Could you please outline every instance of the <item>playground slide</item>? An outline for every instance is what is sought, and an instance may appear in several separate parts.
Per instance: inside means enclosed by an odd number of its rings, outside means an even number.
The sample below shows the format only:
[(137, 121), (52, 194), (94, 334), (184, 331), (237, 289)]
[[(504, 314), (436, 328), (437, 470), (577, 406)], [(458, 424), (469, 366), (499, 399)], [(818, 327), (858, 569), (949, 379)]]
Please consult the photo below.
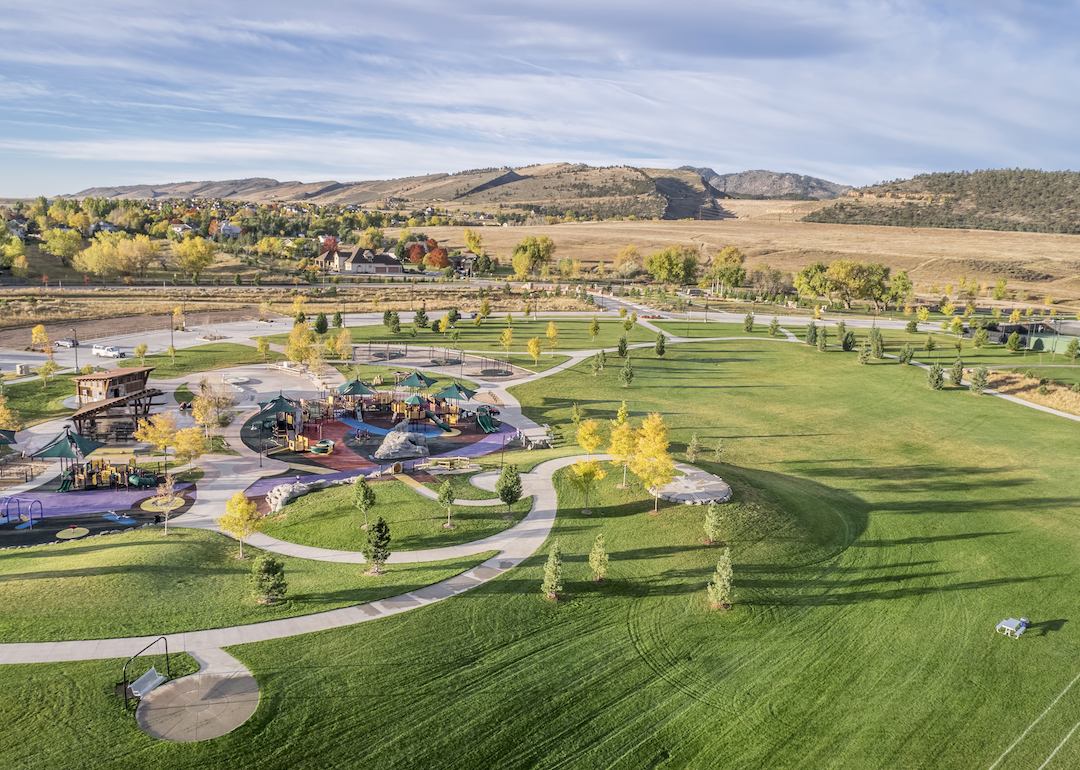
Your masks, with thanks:
[(442, 421), (435, 415), (431, 411), (426, 411), (425, 414), (435, 425), (439, 427), (445, 431), (449, 431), (451, 430), (450, 426), (446, 423)]
[(477, 421), (478, 424), (484, 432), (489, 434), (498, 432), (499, 428), (492, 416), (485, 414), (477, 414)]
[(58, 492), (64, 493), (69, 491), (71, 486), (71, 478), (64, 478), (61, 483), (59, 487)]

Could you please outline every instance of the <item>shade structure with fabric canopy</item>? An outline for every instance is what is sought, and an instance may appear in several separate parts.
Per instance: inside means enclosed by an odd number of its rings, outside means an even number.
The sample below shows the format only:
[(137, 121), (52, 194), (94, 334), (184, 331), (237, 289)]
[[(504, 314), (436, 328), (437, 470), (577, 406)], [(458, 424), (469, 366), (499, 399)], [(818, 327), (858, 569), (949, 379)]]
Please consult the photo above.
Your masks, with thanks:
[(278, 397), (270, 401), (260, 404), (260, 413), (265, 413), (271, 411), (275, 413), (279, 412), (300, 411), (301, 405), (297, 402), (279, 393)]
[(378, 391), (358, 379), (352, 379), (337, 389), (339, 394), (345, 396), (361, 396), (376, 395)]
[(422, 405), (426, 403), (426, 399), (418, 395), (414, 394), (405, 399), (405, 403), (409, 405), (416, 406)]
[(455, 382), (451, 385), (439, 393), (435, 395), (436, 398), (462, 400), (468, 400), (475, 396), (477, 391), (470, 390)]
[(414, 372), (397, 384), (398, 386), (410, 388), (427, 389), (438, 380), (426, 376), (419, 372)]
[(16, 443), (15, 438), (16, 431), (14, 430), (0, 429), (0, 445), (10, 445)]
[(55, 458), (76, 460), (84, 458), (94, 451), (104, 446), (103, 443), (89, 440), (76, 433), (72, 433), (68, 427), (64, 432), (58, 435), (47, 444), (43, 449), (37, 452), (32, 456), (43, 458)]

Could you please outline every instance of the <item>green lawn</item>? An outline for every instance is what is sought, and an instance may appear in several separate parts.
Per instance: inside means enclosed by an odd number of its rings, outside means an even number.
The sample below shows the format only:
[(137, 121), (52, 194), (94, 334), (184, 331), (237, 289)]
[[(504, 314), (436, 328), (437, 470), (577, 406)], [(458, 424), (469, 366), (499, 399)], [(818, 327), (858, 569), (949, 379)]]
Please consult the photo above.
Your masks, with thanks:
[[(736, 608), (725, 614), (709, 610), (704, 593), (718, 553), (702, 545), (702, 508), (666, 505), (653, 517), (641, 485), (616, 491), (619, 470), (613, 467), (590, 501), (594, 516), (581, 516), (582, 499), (558, 477), (560, 512), (553, 533), (564, 549), (566, 599), (553, 605), (539, 595), (546, 549), (503, 576), (446, 602), (346, 629), (230, 648), (260, 680), (260, 709), (246, 725), (215, 741), (182, 745), (159, 744), (110, 716), (105, 685), (117, 662), (0, 667), (0, 709), (12, 710), (0, 751), (10, 765), (49, 767), (78, 754), (81, 765), (186, 768), (233, 767), (292, 768), (301, 756), (317, 767), (347, 767), (371, 753), (386, 767), (749, 768), (987, 768), (1046, 711), (998, 769), (1038, 767), (1057, 749), (1051, 768), (1080, 765), (1080, 740), (1063, 741), (1080, 718), (1076, 689), (1054, 702), (1080, 671), (1080, 573), (1076, 568), (1080, 538), (1080, 437), (1074, 423), (995, 398), (972, 396), (960, 388), (929, 392), (923, 371), (893, 363), (859, 367), (853, 356), (755, 340), (670, 346), (666, 358), (637, 357), (632, 387), (621, 388), (615, 366), (593, 379), (582, 366), (512, 389), (532, 419), (561, 426), (577, 401), (587, 417), (610, 418), (625, 397), (635, 423), (652, 411), (665, 413), (678, 459), (694, 432), (706, 446), (723, 437), (725, 463), (698, 462), (723, 476), (737, 492), (724, 526), (735, 564)], [(602, 531), (611, 559), (608, 582), (589, 581), (587, 552)], [(1000, 619), (1024, 615), (1034, 624), (1019, 642), (992, 633)], [(76, 712), (85, 730), (66, 724)], [(543, 460), (546, 451), (519, 454)]]
[(176, 387), (174, 391), (174, 398), (177, 403), (191, 403), (194, 398), (194, 393), (192, 392), (188, 383), (184, 383)]
[[(263, 363), (264, 359), (254, 347), (233, 343), (220, 343), (216, 342), (189, 348), (177, 349), (174, 363), (167, 353), (146, 356), (146, 365), (156, 367), (151, 379), (170, 379), (186, 375), (198, 374), (210, 370)], [(142, 365), (138, 358), (119, 361), (120, 367), (136, 367)], [(284, 355), (271, 351), (266, 360), (273, 361), (284, 361)]]
[[(446, 509), (437, 502), (422, 496), (402, 482), (392, 480), (372, 482), (377, 496), (376, 506), (369, 514), (369, 522), (381, 515), (389, 523), (392, 537), (391, 550), (408, 551), (468, 543), (500, 532), (515, 524), (502, 518), (506, 513), (505, 504), (494, 507), (457, 506), (452, 510), (453, 531), (441, 527), (446, 520)], [(317, 491), (294, 500), (283, 509), (284, 516), (270, 515), (263, 533), (273, 537), (299, 544), (338, 550), (359, 550), (367, 534), (361, 529), (364, 519), (353, 503), (353, 488), (348, 484)], [(532, 497), (517, 502), (512, 509), (517, 521), (531, 509)], [(495, 495), (473, 488), (479, 495), (471, 499), (487, 499)], [(459, 479), (454, 486), (461, 488), (466, 483)]]
[[(756, 315), (754, 329), (750, 332), (746, 332), (742, 323), (719, 323), (711, 321), (706, 323), (696, 318), (688, 322), (684, 321), (652, 321), (651, 323), (667, 332), (680, 337), (699, 339), (699, 338), (743, 336), (748, 337), (768, 337), (768, 326), (772, 316)], [(777, 339), (786, 339), (782, 333), (778, 332)]]
[(18, 411), (20, 420), (24, 427), (69, 415), (75, 410), (62, 405), (64, 399), (75, 395), (75, 385), (69, 375), (53, 377), (46, 387), (40, 380), (4, 385), (3, 392), (8, 399), (8, 407)]
[(136, 530), (117, 535), (7, 552), (0, 562), (0, 574), (5, 610), (0, 619), (0, 639), (6, 642), (104, 638), (167, 633), (244, 624), (323, 611), (384, 598), (437, 582), (467, 569), (483, 560), (479, 555), (433, 563), (392, 565), (384, 576), (363, 577), (364, 566), (319, 562), (282, 556), (289, 585), (287, 600), (271, 606), (259, 605), (247, 595), (247, 578), (257, 549), (245, 546), (246, 560), (237, 560), (238, 545), (221, 534), (172, 526), (166, 538), (158, 528)]
[[(619, 317), (599, 313), (597, 317), (601, 330), (594, 342), (589, 332), (591, 319), (560, 319), (555, 321), (560, 333), (555, 351), (615, 347), (624, 332)], [(505, 318), (492, 315), (479, 327), (474, 326), (472, 320), (460, 319), (456, 327), (461, 335), (456, 347), (463, 350), (506, 353), (498, 339), (506, 327)], [(382, 342), (405, 343), (426, 346), (453, 346), (449, 336), (433, 332), (429, 329), (421, 330), (415, 339), (408, 333), (409, 325), (403, 325), (399, 335), (393, 335), (388, 328), (378, 325), (350, 327), (353, 343)], [(549, 351), (546, 333), (550, 319), (542, 316), (540, 320), (527, 321), (518, 317), (513, 318), (513, 343), (510, 353), (525, 353), (528, 339), (539, 336), (545, 353)], [(654, 339), (655, 333), (636, 325), (629, 334), (629, 342), (646, 342)], [(287, 344), (289, 334), (279, 334), (269, 338), (273, 344)], [(439, 320), (432, 314), (432, 320)]]

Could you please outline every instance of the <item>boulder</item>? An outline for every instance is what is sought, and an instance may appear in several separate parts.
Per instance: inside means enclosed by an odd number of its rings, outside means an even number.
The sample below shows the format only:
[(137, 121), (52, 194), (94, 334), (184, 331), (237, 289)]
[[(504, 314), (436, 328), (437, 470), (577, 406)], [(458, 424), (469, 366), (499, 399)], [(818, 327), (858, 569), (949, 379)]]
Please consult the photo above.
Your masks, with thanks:
[(379, 461), (409, 459), (429, 456), (429, 451), (426, 444), (426, 437), (423, 433), (408, 432), (408, 421), (403, 420), (388, 433), (379, 448), (374, 454), (374, 458)]

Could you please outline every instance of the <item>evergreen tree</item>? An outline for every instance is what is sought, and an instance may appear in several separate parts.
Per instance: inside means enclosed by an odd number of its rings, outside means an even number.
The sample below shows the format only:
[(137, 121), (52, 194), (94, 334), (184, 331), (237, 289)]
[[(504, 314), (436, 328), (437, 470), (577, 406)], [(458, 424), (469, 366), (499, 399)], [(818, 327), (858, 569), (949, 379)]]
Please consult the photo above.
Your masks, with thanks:
[(868, 363), (870, 358), (870, 350), (866, 341), (864, 340), (858, 351), (858, 364), (864, 365)]
[(805, 337), (805, 344), (813, 346), (817, 344), (817, 326), (811, 321), (806, 328)]
[(302, 310), (298, 311), (294, 318), (294, 324), (298, 325), (306, 323), (306, 316)]
[(328, 320), (324, 312), (319, 312), (316, 318), (313, 329), (317, 334), (322, 335), (328, 331), (329, 327)]
[(663, 358), (665, 351), (665, 345), (666, 343), (664, 334), (661, 332), (657, 332), (654, 349), (657, 358)]
[(1012, 352), (1016, 352), (1020, 350), (1020, 341), (1018, 333), (1014, 331), (1009, 337), (1006, 344), (1006, 349)]
[(777, 317), (774, 316), (771, 320), (768, 329), (768, 333), (770, 338), (775, 338), (779, 332), (780, 328), (780, 324)]
[(871, 355), (874, 359), (881, 360), (884, 356), (884, 347), (883, 338), (880, 330), (875, 326), (869, 331), (869, 338), (871, 350)]
[(690, 441), (687, 447), (686, 454), (687, 462), (692, 463), (696, 462), (698, 454), (700, 450), (700, 446), (696, 432), (693, 433)]
[(390, 317), (389, 330), (394, 334), (398, 334), (400, 331), (400, 320), (399, 316), (397, 312), (393, 312)]
[(927, 353), (932, 352), (937, 348), (937, 344), (932, 335), (928, 334), (923, 346), (924, 349)]
[(964, 373), (964, 365), (962, 360), (958, 357), (951, 366), (950, 371), (950, 384), (955, 387), (961, 387)]
[(557, 600), (563, 589), (562, 570), (562, 557), (558, 539), (555, 539), (550, 548), (548, 560), (545, 566), (541, 591), (549, 600)]
[(744, 322), (743, 325), (744, 331), (749, 333), (753, 331), (755, 318), (753, 312), (748, 312), (744, 318)]
[(987, 344), (988, 344), (988, 331), (984, 328), (980, 328), (973, 334), (972, 343), (974, 348), (979, 349)]
[(284, 563), (275, 559), (270, 554), (264, 554), (256, 559), (252, 566), (252, 570), (249, 580), (249, 586), (254, 597), (258, 602), (265, 604), (271, 604), (283, 599), (287, 591), (287, 583), (284, 576)]
[(918, 329), (918, 324), (916, 320), (910, 320), (906, 325), (905, 329), (906, 333), (911, 334), (917, 333)]
[(914, 355), (914, 348), (909, 344), (905, 344), (899, 354), (899, 363), (903, 365), (909, 365)]
[(1068, 344), (1065, 349), (1064, 354), (1074, 364), (1078, 356), (1080, 356), (1080, 341), (1073, 339)]
[(981, 395), (987, 387), (988, 381), (988, 371), (986, 367), (979, 367), (971, 371), (970, 380), (971, 384), (970, 389), (971, 394), (976, 395)]
[(707, 506), (704, 528), (706, 535), (706, 544), (711, 545), (721, 542), (722, 515), (720, 507), (717, 503), (713, 502)]
[(845, 320), (840, 320), (837, 324), (836, 330), (837, 332), (837, 339), (842, 343), (845, 336), (847, 332)]
[(390, 554), (388, 546), (391, 540), (389, 526), (383, 517), (379, 516), (369, 532), (366, 540), (361, 549), (366, 562), (370, 565), (369, 574), (378, 575), (384, 572), (383, 568)]
[(844, 334), (840, 341), (841, 341), (842, 351), (849, 352), (855, 348), (857, 342), (855, 332), (848, 330)]
[(603, 582), (607, 571), (609, 558), (606, 550), (605, 537), (602, 532), (597, 536), (589, 556), (589, 563), (594, 582)]
[(927, 385), (929, 389), (936, 391), (943, 389), (944, 375), (944, 370), (939, 364), (934, 363), (927, 372)]
[(624, 335), (619, 338), (617, 353), (619, 357), (624, 358), (627, 356), (628, 350), (628, 343), (626, 335)]
[(572, 406), (571, 415), (571, 420), (575, 426), (580, 425), (582, 418), (582, 413), (579, 404), (575, 401)]
[(516, 465), (507, 464), (503, 469), (496, 483), (495, 490), (501, 501), (508, 506), (507, 519), (512, 518), (511, 508), (513, 504), (520, 500), (523, 492), (521, 482)]
[(711, 605), (715, 609), (728, 610), (733, 602), (733, 572), (729, 548), (726, 546), (717, 564), (716, 571), (708, 586), (708, 594)]
[(823, 326), (817, 333), (817, 347), (819, 352), (826, 352), (828, 341), (828, 334), (827, 327)]
[(624, 387), (629, 387), (633, 380), (634, 376), (634, 371), (631, 358), (627, 357), (624, 365), (620, 373), (620, 381)]
[(591, 341), (595, 341), (596, 335), (597, 337), (600, 331), (600, 326), (595, 316), (592, 321), (589, 327), (589, 332), (591, 337)]
[(713, 452), (714, 456), (714, 461), (721, 464), (724, 451), (725, 451), (725, 444), (723, 438), (718, 438), (715, 443)]
[(367, 482), (365, 476), (359, 475), (354, 485), (354, 505), (364, 516), (364, 523), (361, 529), (366, 531), (368, 527), (368, 513), (374, 506), (376, 502), (376, 494), (374, 490)]
[(343, 325), (343, 318), (341, 312), (337, 311), (334, 315), (332, 321), (332, 326), (335, 328), (341, 328)]
[(430, 322), (424, 308), (421, 308), (414, 313), (414, 324), (419, 328), (427, 328)]
[(383, 314), (383, 318), (382, 322), (385, 327), (389, 327), (392, 315), (392, 311), (390, 309), (386, 309)]

